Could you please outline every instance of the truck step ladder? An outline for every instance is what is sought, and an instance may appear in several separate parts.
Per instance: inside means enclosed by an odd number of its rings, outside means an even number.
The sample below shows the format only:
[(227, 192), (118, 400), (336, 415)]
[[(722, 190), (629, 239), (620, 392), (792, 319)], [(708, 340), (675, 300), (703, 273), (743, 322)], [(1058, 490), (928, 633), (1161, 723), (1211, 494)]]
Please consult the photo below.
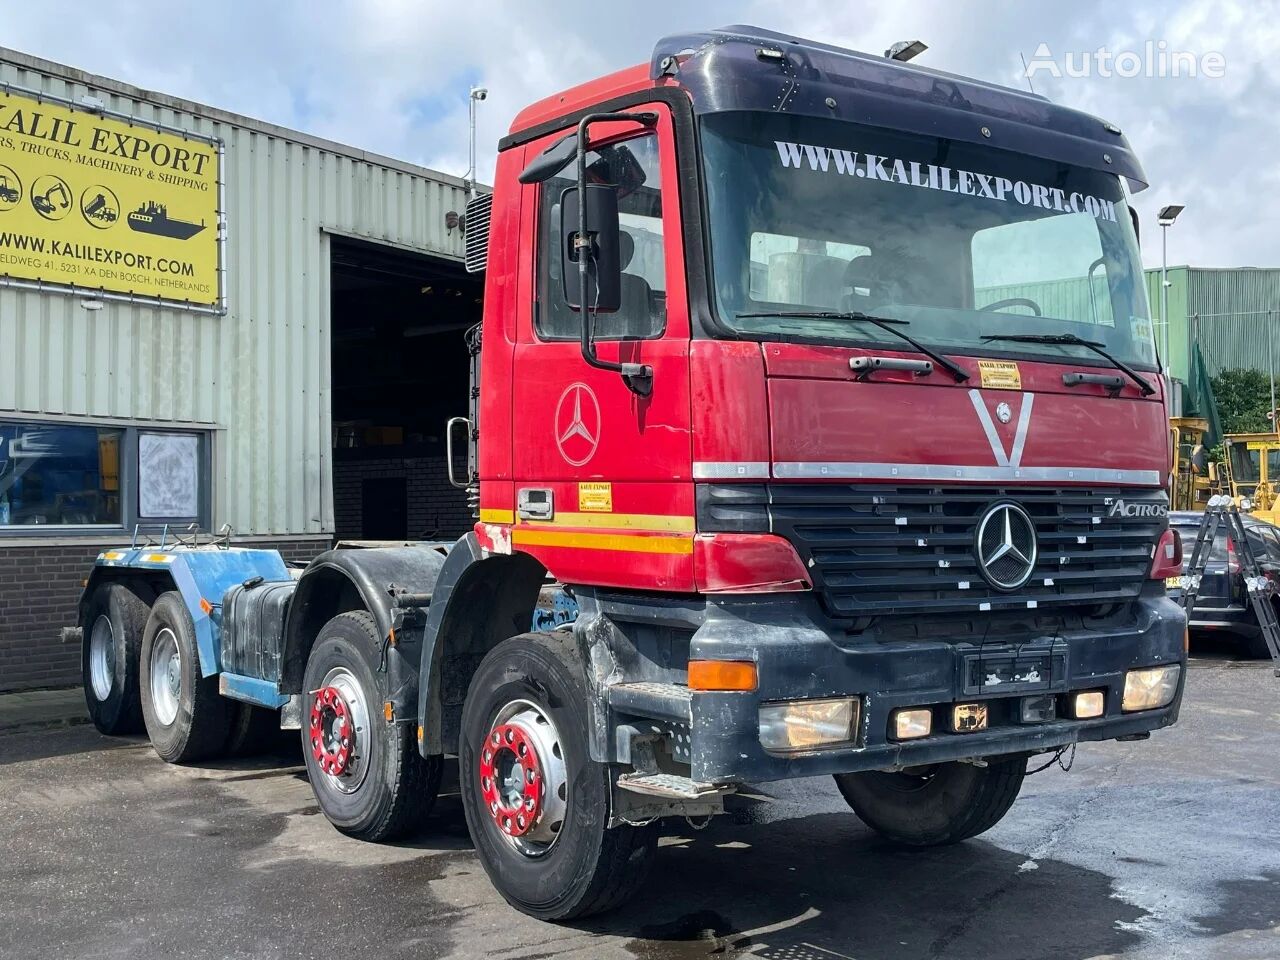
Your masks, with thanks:
[[(1192, 614), (1214, 540), (1223, 524), (1240, 564), (1250, 605), (1257, 619), (1275, 667), (1275, 674), (1280, 678), (1280, 625), (1273, 600), (1276, 588), (1257, 561), (1246, 534), (1240, 507), (1227, 494), (1210, 497), (1201, 521), (1184, 576), (1182, 604), (1189, 618)], [(1249, 510), (1249, 501), (1245, 500), (1244, 509)]]

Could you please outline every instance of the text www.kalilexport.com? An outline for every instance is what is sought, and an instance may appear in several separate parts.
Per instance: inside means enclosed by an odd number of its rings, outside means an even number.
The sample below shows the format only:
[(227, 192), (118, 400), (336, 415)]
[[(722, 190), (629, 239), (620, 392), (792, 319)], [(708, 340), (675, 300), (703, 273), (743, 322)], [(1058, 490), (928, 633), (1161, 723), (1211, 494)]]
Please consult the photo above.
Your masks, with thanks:
[(88, 244), (74, 243), (16, 233), (0, 232), (0, 263), (39, 268), (46, 265), (45, 257), (51, 257), (84, 263), (99, 264), (187, 277), (195, 276), (195, 266), (191, 262)]

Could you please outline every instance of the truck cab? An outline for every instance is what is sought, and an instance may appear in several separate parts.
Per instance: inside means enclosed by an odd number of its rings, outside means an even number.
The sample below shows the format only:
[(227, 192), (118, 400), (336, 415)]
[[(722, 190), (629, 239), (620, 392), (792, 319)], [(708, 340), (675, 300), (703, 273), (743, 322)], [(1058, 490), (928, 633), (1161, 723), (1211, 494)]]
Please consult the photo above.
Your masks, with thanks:
[[(746, 784), (831, 773), (856, 814), (890, 840), (916, 846), (958, 842), (993, 826), (1015, 801), (1030, 757), (1101, 739), (1141, 739), (1176, 720), (1185, 673), (1185, 617), (1163, 588), (1182, 560), (1169, 526), (1167, 414), (1128, 191), (1145, 187), (1143, 171), (1117, 126), (1027, 93), (742, 25), (660, 40), (649, 61), (532, 104), (499, 145), (494, 187), (466, 210), (469, 267), (485, 273), (483, 318), (474, 335), (470, 413), (452, 424), (465, 437), (475, 529), (456, 543), (330, 552), (304, 570), (273, 627), (235, 627), (234, 649), (272, 648), (270, 677), (222, 679), (223, 694), (279, 707), (299, 725), (319, 805), (340, 830), (378, 840), (404, 829), (438, 783), (440, 757), (456, 755), (468, 824), (483, 866), (507, 900), (531, 915), (559, 920), (621, 905), (637, 888), (664, 818), (715, 815)], [(573, 624), (529, 633), (531, 616), (549, 585), (577, 609)], [(196, 631), (229, 615), (186, 599)]]

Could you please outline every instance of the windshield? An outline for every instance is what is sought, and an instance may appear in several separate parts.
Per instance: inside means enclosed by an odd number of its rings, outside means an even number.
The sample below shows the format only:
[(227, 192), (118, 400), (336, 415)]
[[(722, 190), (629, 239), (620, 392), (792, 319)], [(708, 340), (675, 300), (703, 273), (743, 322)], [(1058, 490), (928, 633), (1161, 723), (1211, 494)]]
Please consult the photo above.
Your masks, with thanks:
[(1257, 447), (1251, 449), (1241, 442), (1228, 442), (1227, 447), (1233, 481), (1238, 484), (1256, 484), (1260, 478), (1260, 451)]
[(1124, 363), (1154, 369), (1155, 351), (1138, 248), (1123, 190), (1117, 176), (985, 147), (811, 117), (741, 112), (709, 115), (702, 122), (716, 304), (722, 323), (747, 336), (789, 335), (835, 342), (855, 341), (891, 344), (895, 339), (863, 321), (747, 315), (781, 311), (857, 311), (909, 321), (911, 336), (947, 352), (1032, 355), (1086, 360), (1095, 356), (1082, 345), (985, 343), (979, 338), (1012, 334), (1072, 334), (1099, 343)]

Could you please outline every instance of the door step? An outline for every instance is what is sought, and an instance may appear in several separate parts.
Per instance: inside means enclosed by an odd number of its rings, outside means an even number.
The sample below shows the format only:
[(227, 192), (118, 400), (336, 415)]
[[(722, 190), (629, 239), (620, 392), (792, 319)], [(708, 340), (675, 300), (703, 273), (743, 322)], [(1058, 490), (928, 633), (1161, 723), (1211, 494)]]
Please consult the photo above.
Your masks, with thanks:
[(606, 688), (609, 702), (614, 709), (639, 716), (673, 720), (687, 724), (691, 722), (691, 693), (687, 685), (653, 682), (632, 682), (614, 684)]
[(653, 773), (638, 773), (621, 774), (617, 781), (618, 788), (642, 795), (666, 799), (690, 801), (709, 798), (733, 792), (733, 785), (719, 785), (697, 781), (673, 774)]

